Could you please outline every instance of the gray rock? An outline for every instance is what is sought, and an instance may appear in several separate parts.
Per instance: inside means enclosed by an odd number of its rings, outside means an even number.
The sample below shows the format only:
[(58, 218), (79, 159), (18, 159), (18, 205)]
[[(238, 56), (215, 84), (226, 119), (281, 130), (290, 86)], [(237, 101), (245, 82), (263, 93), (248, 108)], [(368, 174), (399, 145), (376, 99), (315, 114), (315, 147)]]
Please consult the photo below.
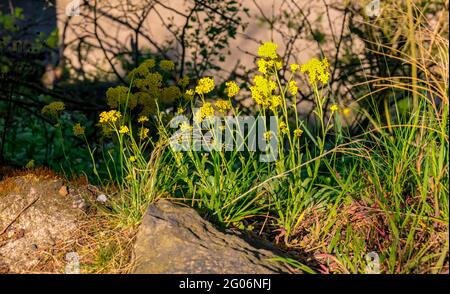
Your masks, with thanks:
[(289, 273), (288, 269), (281, 263), (273, 260), (277, 255), (267, 248), (255, 247), (234, 234), (220, 232), (208, 222), (200, 217), (194, 209), (174, 204), (166, 200), (161, 200), (155, 204), (151, 205), (145, 215), (136, 237), (136, 242), (134, 246), (134, 268), (133, 273), (146, 274), (178, 273), (183, 274), (256, 274)]

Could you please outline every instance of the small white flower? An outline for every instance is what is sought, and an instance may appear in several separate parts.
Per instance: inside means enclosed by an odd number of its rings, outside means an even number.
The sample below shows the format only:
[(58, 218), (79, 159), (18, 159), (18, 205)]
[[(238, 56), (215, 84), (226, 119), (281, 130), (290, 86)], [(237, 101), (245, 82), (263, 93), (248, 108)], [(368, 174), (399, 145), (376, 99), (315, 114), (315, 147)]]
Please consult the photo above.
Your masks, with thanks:
[(101, 203), (106, 203), (107, 199), (106, 195), (102, 194), (98, 195), (98, 196), (96, 200)]

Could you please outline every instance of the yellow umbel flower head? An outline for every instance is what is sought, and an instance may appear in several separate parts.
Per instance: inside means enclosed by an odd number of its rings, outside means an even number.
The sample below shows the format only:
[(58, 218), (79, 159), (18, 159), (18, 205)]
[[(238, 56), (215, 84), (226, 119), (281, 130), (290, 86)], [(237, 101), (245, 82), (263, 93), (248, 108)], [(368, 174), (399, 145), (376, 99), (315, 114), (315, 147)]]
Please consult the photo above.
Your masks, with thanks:
[(225, 83), (226, 86), (225, 91), (227, 95), (229, 98), (233, 97), (237, 95), (239, 91), (240, 90), (238, 85), (233, 81), (229, 81)]
[(186, 91), (184, 95), (184, 97), (186, 100), (190, 100), (194, 97), (195, 93), (193, 89), (190, 89)]
[(291, 64), (290, 66), (290, 70), (291, 68), (292, 73), (296, 73), (300, 67), (299, 65), (294, 63), (295, 64)]
[(288, 133), (288, 129), (287, 124), (283, 121), (281, 121), (279, 125), (279, 129), (281, 133), (286, 134)]
[(177, 84), (183, 88), (187, 87), (189, 84), (190, 80), (188, 76), (184, 76), (178, 80), (177, 83)]
[(215, 105), (219, 112), (223, 113), (232, 108), (232, 105), (230, 101), (224, 100), (219, 100), (215, 102)]
[(63, 112), (65, 108), (65, 104), (63, 102), (57, 101), (58, 102), (53, 102), (43, 107), (41, 111), (42, 114), (46, 114), (52, 116), (56, 116)]
[(203, 104), (203, 105), (196, 114), (195, 118), (194, 118), (196, 122), (200, 123), (201, 122), (206, 118), (214, 116), (214, 109), (211, 103), (209, 102), (207, 102)]
[(148, 137), (149, 129), (144, 127), (141, 127), (139, 131), (139, 136), (141, 140), (146, 138)]
[(276, 52), (278, 45), (272, 42), (264, 42), (258, 49), (258, 55), (261, 57), (266, 58), (275, 59), (279, 56), (278, 55)]
[(170, 60), (161, 60), (159, 65), (161, 69), (163, 69), (169, 71), (174, 70), (175, 66), (174, 62)]
[(289, 81), (288, 86), (289, 93), (293, 96), (296, 96), (298, 92), (298, 89), (297, 84), (294, 80), (290, 80), (292, 81)]
[(73, 126), (73, 132), (75, 136), (83, 136), (85, 132), (85, 127), (84, 127), (80, 125), (82, 124), (78, 123)]
[(161, 96), (162, 100), (166, 103), (171, 103), (181, 96), (181, 92), (179, 88), (176, 86), (168, 86), (170, 87), (163, 88), (161, 92)]
[(327, 59), (325, 58), (321, 61), (316, 58), (312, 58), (309, 62), (303, 65), (302, 64), (301, 71), (303, 73), (307, 73), (309, 80), (310, 84), (315, 84), (319, 80), (322, 84), (326, 84), (328, 82), (330, 74), (328, 71), (329, 64)]
[(149, 121), (149, 118), (146, 116), (141, 116), (138, 118), (138, 122), (140, 123), (144, 123)]
[(129, 128), (126, 126), (121, 126), (119, 130), (120, 135), (121, 134), (125, 134), (129, 132)]
[(137, 100), (132, 94), (128, 95), (129, 90), (127, 87), (123, 86), (116, 86), (118, 87), (113, 87), (108, 89), (106, 93), (107, 99), (107, 103), (110, 107), (115, 109), (122, 105), (127, 105), (128, 108), (133, 109), (137, 106)]
[(105, 111), (101, 113), (100, 114), (99, 118), (100, 116), (99, 122), (103, 124), (110, 123), (115, 123), (120, 117), (121, 119), (121, 113), (116, 110), (112, 110), (110, 111)]
[(338, 105), (334, 104), (330, 106), (330, 110), (333, 112), (337, 111), (339, 109)]
[(282, 97), (279, 95), (273, 95), (275, 96), (271, 96), (270, 100), (270, 104), (269, 108), (274, 112), (276, 112), (279, 106), (281, 106), (282, 102)]
[(149, 74), (151, 69), (156, 65), (154, 64), (156, 64), (154, 59), (148, 59), (145, 61), (136, 68), (131, 71), (128, 75), (129, 79), (130, 78), (134, 76), (136, 78), (143, 78)]
[(250, 86), (252, 97), (257, 104), (262, 106), (262, 107), (266, 108), (270, 106), (271, 102), (270, 100), (273, 92), (276, 88), (276, 84), (274, 81), (264, 78), (266, 77), (261, 76), (257, 75), (259, 76), (255, 76), (253, 81), (255, 85), (254, 86)]
[(303, 131), (300, 129), (298, 128), (294, 130), (294, 136), (299, 137), (302, 135)]
[(195, 91), (196, 93), (202, 95), (202, 94), (206, 94), (210, 92), (214, 89), (215, 85), (215, 84), (213, 79), (209, 77), (204, 77), (206, 78), (201, 78), (198, 82), (197, 87), (196, 85)]

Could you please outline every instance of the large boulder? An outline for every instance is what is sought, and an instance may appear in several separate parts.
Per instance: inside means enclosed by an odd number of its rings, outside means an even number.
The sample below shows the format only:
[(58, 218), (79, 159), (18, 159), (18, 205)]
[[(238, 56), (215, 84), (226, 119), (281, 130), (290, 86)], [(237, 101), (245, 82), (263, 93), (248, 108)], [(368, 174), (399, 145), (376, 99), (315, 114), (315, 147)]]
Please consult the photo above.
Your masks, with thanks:
[(161, 200), (150, 206), (145, 215), (136, 237), (134, 252), (135, 264), (133, 273), (144, 274), (161, 274), (165, 273), (196, 274), (202, 273), (209, 274), (256, 274), (289, 273), (288, 269), (281, 263), (273, 260), (277, 255), (272, 251), (276, 250), (258, 240), (258, 246), (254, 246), (235, 234), (221, 232), (199, 216), (194, 209), (174, 204), (166, 200)]

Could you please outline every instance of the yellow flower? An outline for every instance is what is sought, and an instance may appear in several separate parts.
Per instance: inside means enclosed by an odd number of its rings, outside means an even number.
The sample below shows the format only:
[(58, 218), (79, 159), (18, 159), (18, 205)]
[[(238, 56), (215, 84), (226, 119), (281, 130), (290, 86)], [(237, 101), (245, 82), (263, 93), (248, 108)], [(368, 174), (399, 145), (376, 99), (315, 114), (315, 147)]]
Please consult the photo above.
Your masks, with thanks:
[(294, 130), (294, 134), (296, 137), (300, 137), (302, 135), (303, 131), (300, 129), (298, 128)]
[(293, 73), (297, 72), (300, 67), (299, 65), (294, 63), (295, 64), (291, 64), (290, 67), (290, 68), (292, 72)]
[(155, 65), (155, 60), (153, 59), (148, 59), (145, 61), (136, 68), (131, 71), (128, 75), (130, 78), (134, 76), (143, 77), (147, 76), (150, 72), (150, 71)]
[(183, 132), (190, 131), (191, 129), (191, 127), (189, 123), (187, 122), (183, 122), (180, 126), (180, 130)]
[(272, 42), (265, 42), (259, 47), (258, 51), (258, 55), (261, 57), (273, 59), (275, 59), (279, 56), (278, 55), (276, 52), (278, 45)]
[(288, 86), (289, 91), (291, 95), (296, 96), (298, 92), (298, 89), (297, 84), (294, 80), (290, 80), (292, 81), (289, 81)]
[(84, 127), (80, 125), (82, 124), (78, 123), (73, 126), (73, 132), (75, 136), (83, 136), (85, 132), (85, 127)]
[(196, 85), (195, 92), (198, 94), (206, 94), (210, 92), (214, 89), (215, 85), (214, 81), (213, 79), (209, 77), (204, 77), (206, 78), (201, 78), (198, 82), (197, 87)]
[(223, 113), (232, 108), (232, 105), (230, 101), (223, 100), (219, 100), (215, 102), (215, 106), (217, 107), (218, 111)]
[(275, 95), (270, 98), (270, 104), (269, 108), (273, 111), (275, 112), (280, 105), (281, 107), (282, 101), (282, 97), (279, 95)]
[(138, 122), (140, 123), (144, 123), (149, 121), (149, 118), (146, 116), (141, 116), (138, 118)]
[(182, 107), (179, 107), (177, 110), (177, 114), (180, 115), (184, 113), (185, 111), (186, 110)]
[(337, 111), (339, 109), (337, 105), (335, 104), (334, 104), (330, 106), (330, 110), (333, 112)]
[(175, 65), (173, 61), (169, 60), (161, 60), (159, 65), (161, 69), (167, 70), (169, 71), (174, 69), (175, 67)]
[(121, 126), (120, 130), (119, 128), (119, 133), (121, 134), (125, 134), (129, 132), (129, 128), (126, 126)]
[(158, 91), (162, 84), (162, 75), (156, 72), (154, 73), (150, 73), (145, 76), (145, 78), (141, 79), (136, 79), (135, 82), (136, 87), (141, 91), (146, 92), (148, 92), (154, 95), (160, 94), (158, 92)]
[(194, 97), (194, 93), (195, 94), (193, 89), (190, 89), (186, 91), (184, 96), (186, 100), (190, 100)]
[(65, 105), (63, 102), (57, 101), (58, 102), (53, 102), (43, 107), (41, 111), (42, 114), (48, 114), (52, 116), (56, 116), (61, 113), (65, 109)]
[(281, 121), (279, 125), (280, 132), (284, 134), (287, 134), (288, 132), (287, 124), (283, 121)]
[(265, 108), (270, 106), (271, 104), (270, 97), (271, 99), (272, 93), (276, 88), (276, 83), (263, 77), (258, 75), (259, 76), (255, 76), (253, 81), (255, 85), (254, 86), (250, 86), (251, 94), (252, 92), (252, 97), (256, 103), (260, 105)]
[(188, 76), (184, 76), (177, 81), (178, 85), (182, 87), (183, 88), (184, 88), (189, 85), (190, 80)]
[(136, 161), (136, 157), (134, 156), (130, 156), (129, 159), (130, 162), (135, 162)]
[(301, 71), (303, 73), (307, 73), (309, 80), (311, 84), (315, 84), (319, 80), (322, 84), (326, 84), (328, 82), (330, 74), (328, 71), (329, 64), (327, 59), (325, 58), (321, 61), (316, 58), (312, 58), (309, 62), (303, 65), (302, 64)]
[(347, 107), (343, 109), (343, 113), (345, 117), (349, 117), (351, 112), (351, 109)]
[(267, 62), (263, 59), (259, 59), (257, 62), (258, 67), (258, 71), (264, 74), (267, 74)]
[(106, 93), (107, 99), (107, 104), (112, 108), (117, 108), (122, 105), (127, 105), (128, 108), (133, 109), (137, 106), (137, 100), (132, 94), (128, 95), (129, 90), (127, 87), (123, 86), (116, 86), (118, 87), (109, 88)]
[(25, 166), (25, 168), (30, 169), (34, 168), (35, 166), (35, 160), (30, 160)]
[(196, 115), (195, 119), (198, 123), (203, 121), (206, 118), (214, 116), (214, 109), (211, 103), (209, 102), (207, 102), (203, 104), (203, 105), (196, 114)]
[(120, 117), (121, 119), (121, 113), (115, 110), (113, 110), (106, 112), (107, 111), (101, 112), (99, 118), (100, 116), (99, 122), (103, 124), (108, 123), (112, 123), (116, 122)]
[(161, 96), (162, 100), (167, 103), (171, 103), (175, 100), (181, 96), (181, 92), (179, 88), (176, 86), (170, 86), (163, 89), (162, 88)]
[(272, 133), (269, 131), (265, 131), (263, 135), (265, 140), (268, 141), (270, 140), (271, 136)]
[(228, 97), (233, 97), (237, 95), (239, 91), (240, 90), (238, 85), (234, 82), (233, 81), (229, 81), (225, 83), (226, 87), (225, 92), (226, 92)]
[(141, 140), (146, 138), (148, 137), (149, 129), (144, 127), (141, 127), (139, 132), (139, 136)]

